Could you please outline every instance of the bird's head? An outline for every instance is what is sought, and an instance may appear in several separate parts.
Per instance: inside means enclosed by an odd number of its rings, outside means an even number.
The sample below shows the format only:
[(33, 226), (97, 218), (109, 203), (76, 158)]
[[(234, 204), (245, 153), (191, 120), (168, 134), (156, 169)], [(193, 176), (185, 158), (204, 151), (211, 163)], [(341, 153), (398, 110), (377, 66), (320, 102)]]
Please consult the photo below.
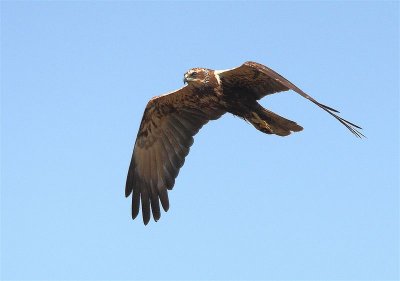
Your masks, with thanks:
[(184, 80), (183, 78), (184, 83), (188, 83), (188, 85), (201, 86), (208, 83), (209, 81), (209, 70), (204, 68), (193, 68), (189, 70), (184, 74)]

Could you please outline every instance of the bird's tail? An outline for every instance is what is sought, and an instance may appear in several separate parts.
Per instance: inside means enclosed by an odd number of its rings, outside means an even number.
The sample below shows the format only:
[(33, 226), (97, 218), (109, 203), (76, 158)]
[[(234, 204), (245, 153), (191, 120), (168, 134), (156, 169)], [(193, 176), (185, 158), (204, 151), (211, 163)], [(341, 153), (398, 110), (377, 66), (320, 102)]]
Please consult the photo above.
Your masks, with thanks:
[(281, 136), (286, 136), (294, 132), (298, 132), (304, 129), (299, 125), (293, 121), (284, 118), (262, 107), (261, 105), (257, 104), (256, 108), (250, 112), (250, 113), (245, 119), (249, 121), (255, 128), (267, 134), (275, 134)]

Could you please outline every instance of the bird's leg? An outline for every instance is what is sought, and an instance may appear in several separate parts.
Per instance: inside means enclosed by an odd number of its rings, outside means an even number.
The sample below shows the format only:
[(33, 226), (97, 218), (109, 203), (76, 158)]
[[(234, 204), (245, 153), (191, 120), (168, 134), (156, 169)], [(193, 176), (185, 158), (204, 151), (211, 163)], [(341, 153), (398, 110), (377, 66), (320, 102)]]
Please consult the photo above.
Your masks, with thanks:
[(275, 134), (281, 136), (286, 136), (293, 132), (301, 131), (302, 127), (290, 120), (284, 118), (264, 108), (261, 105), (257, 104), (247, 113), (248, 118), (247, 118), (250, 123), (257, 129), (264, 133), (271, 134)]
[(251, 121), (259, 125), (261, 130), (265, 132), (266, 130), (269, 134), (270, 133), (272, 132), (272, 128), (269, 126), (267, 122), (261, 119), (259, 115), (255, 112), (251, 112), (252, 117), (253, 117)]

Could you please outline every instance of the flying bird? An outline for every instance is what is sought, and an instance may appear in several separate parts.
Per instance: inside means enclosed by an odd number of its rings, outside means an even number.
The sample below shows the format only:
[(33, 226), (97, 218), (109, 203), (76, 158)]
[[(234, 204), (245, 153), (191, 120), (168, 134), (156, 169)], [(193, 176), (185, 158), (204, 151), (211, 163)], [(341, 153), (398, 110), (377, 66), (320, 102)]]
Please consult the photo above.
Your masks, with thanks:
[(246, 62), (242, 65), (232, 69), (219, 71), (203, 68), (192, 68), (184, 74), (184, 80), (185, 86), (177, 90), (151, 99), (146, 106), (134, 147), (126, 181), (125, 194), (126, 198), (132, 194), (132, 218), (136, 219), (141, 205), (143, 221), (145, 225), (150, 221), (151, 212), (155, 221), (161, 219), (160, 204), (166, 212), (169, 208), (168, 190), (172, 190), (176, 178), (194, 141), (193, 137), (208, 121), (217, 119), (227, 112), (240, 117), (252, 124), (255, 128), (264, 133), (285, 136), (304, 129), (295, 122), (282, 117), (262, 107), (257, 101), (267, 95), (285, 91), (292, 90), (312, 102), (335, 118), (356, 136), (360, 138), (364, 136), (360, 131), (360, 127), (344, 119), (337, 115), (338, 111), (317, 101), (279, 74), (267, 67), (255, 62)]

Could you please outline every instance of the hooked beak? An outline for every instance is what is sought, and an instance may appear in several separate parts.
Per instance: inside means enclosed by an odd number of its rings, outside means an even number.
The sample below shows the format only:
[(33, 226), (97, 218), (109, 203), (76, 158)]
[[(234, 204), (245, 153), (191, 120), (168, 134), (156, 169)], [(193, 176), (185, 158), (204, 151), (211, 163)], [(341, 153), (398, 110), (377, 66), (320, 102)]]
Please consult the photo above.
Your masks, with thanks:
[(195, 80), (191, 77), (190, 77), (186, 74), (185, 73), (184, 78), (183, 80), (184, 84), (188, 84), (189, 82)]

